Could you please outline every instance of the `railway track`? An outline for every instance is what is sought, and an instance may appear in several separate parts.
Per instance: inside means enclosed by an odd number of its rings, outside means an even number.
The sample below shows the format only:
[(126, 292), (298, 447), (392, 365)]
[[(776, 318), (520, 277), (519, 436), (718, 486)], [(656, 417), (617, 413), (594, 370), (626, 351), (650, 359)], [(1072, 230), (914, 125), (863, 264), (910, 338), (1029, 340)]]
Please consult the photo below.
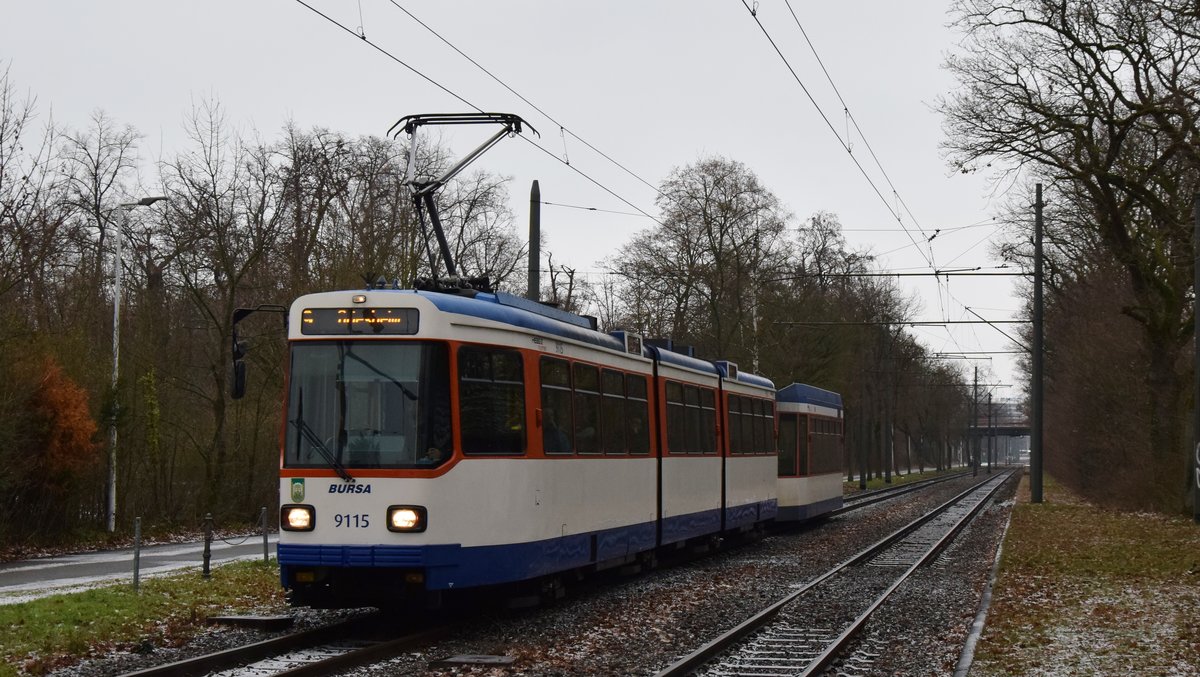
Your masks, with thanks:
[[(422, 626), (404, 627), (392, 617), (376, 613), (334, 625), (284, 636), (250, 645), (132, 673), (138, 675), (218, 675), (222, 677), (237, 677), (267, 675), (315, 675), (328, 674), (385, 661), (391, 657), (427, 647), (444, 638), (449, 632), (448, 628), (429, 629), (429, 618)], [(769, 641), (792, 648), (791, 652), (810, 653), (836, 639), (836, 628), (807, 627), (793, 622), (790, 627), (781, 625), (779, 634)], [(872, 502), (895, 497), (945, 480), (938, 479), (871, 493)], [(870, 661), (870, 648), (857, 653), (851, 664)], [(773, 649), (761, 648), (755, 649), (762, 656)], [(894, 568), (897, 564), (885, 564), (879, 568)]]
[(926, 515), (904, 527), (814, 579), (731, 630), (658, 673), (658, 677), (671, 677), (688, 674), (726, 676), (818, 675), (841, 659), (841, 670), (847, 674), (867, 674), (871, 660), (882, 650), (876, 646), (862, 646), (850, 656), (844, 655), (857, 634), (897, 588), (921, 567), (935, 561), (940, 553), (1014, 474), (1010, 471), (993, 476), (954, 497)]
[(943, 482), (966, 476), (968, 472), (959, 472), (920, 481), (854, 494), (844, 499), (844, 503), (842, 507), (830, 512), (829, 517), (854, 511), (873, 504), (927, 488)]
[(292, 677), (325, 675), (380, 661), (418, 646), (441, 639), (449, 632), (449, 625), (419, 630), (392, 625), (392, 619), (381, 613), (374, 613), (344, 622), (274, 638), (248, 645), (134, 672), (129, 676), (144, 677), (188, 676), (255, 677), (265, 675), (285, 675)]

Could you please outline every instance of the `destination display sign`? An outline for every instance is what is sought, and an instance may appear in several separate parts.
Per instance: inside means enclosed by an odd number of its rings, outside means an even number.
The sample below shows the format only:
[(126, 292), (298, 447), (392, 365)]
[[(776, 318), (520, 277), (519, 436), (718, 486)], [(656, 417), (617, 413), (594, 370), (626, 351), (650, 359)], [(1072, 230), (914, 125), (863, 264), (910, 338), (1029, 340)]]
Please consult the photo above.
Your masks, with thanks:
[(419, 321), (419, 310), (412, 308), (387, 308), (353, 307), (351, 308), (310, 308), (302, 310), (301, 333), (307, 335), (413, 335), (417, 333)]

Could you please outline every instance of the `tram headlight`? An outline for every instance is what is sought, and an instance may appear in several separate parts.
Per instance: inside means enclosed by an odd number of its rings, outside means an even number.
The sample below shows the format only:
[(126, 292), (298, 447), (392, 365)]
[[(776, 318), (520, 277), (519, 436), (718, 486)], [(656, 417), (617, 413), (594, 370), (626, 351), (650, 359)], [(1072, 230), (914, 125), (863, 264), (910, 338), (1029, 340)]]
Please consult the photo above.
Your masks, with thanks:
[(427, 524), (427, 509), (421, 506), (405, 505), (394, 505), (388, 507), (387, 518), (387, 526), (390, 531), (397, 532), (424, 532)]
[(282, 506), (280, 517), (280, 525), (282, 529), (290, 531), (312, 531), (315, 527), (315, 509), (309, 505), (290, 504)]

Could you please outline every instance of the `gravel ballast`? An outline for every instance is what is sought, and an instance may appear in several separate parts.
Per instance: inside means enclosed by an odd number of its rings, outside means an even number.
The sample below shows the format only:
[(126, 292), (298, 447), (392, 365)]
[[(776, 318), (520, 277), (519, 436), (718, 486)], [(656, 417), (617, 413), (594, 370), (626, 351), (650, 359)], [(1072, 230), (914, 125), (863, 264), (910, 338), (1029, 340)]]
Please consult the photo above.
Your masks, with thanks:
[[(454, 638), (352, 673), (358, 675), (651, 675), (923, 513), (965, 489), (974, 479), (968, 476), (797, 530), (774, 532), (764, 538), (689, 562), (581, 588), (552, 606), (518, 612), (482, 611), (461, 625)], [(952, 674), (977, 609), (1010, 508), (1015, 482), (1009, 484), (936, 563), (903, 585), (867, 628), (862, 641), (863, 654), (877, 654), (869, 674), (910, 675)], [(91, 660), (53, 674), (63, 677), (115, 675), (267, 638), (263, 632), (215, 628), (179, 649), (151, 649), (147, 654), (121, 653)], [(429, 668), (432, 662), (457, 655), (500, 655), (514, 658), (512, 665)], [(298, 629), (344, 618), (347, 612), (294, 609)]]

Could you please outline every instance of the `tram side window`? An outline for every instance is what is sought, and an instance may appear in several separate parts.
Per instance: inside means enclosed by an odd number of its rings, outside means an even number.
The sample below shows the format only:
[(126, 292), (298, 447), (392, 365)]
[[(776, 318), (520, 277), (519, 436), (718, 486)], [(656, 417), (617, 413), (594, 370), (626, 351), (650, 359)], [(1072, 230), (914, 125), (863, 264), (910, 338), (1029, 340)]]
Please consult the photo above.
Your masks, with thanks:
[(811, 471), (811, 475), (823, 474), (829, 450), (828, 420), (821, 418), (815, 418), (813, 422)]
[(752, 402), (749, 398), (737, 396), (737, 413), (735, 417), (737, 421), (735, 430), (737, 441), (731, 443), (733, 453), (746, 454), (751, 451), (753, 444), (752, 417), (750, 413)]
[(668, 449), (673, 454), (716, 454), (716, 423), (715, 392), (711, 389), (667, 381), (666, 386)]
[(731, 451), (735, 454), (772, 454), (773, 434), (773, 409), (766, 400), (741, 396), (730, 395), (730, 433)]
[(824, 474), (842, 471), (842, 438), (840, 430), (840, 422), (835, 420), (822, 418), (818, 420), (820, 434), (813, 434), (813, 445), (812, 474)]
[(798, 451), (797, 456), (797, 475), (809, 475), (809, 449), (810, 445), (809, 424), (809, 416), (805, 415), (797, 415), (797, 426)]
[(621, 372), (605, 369), (601, 373), (601, 439), (602, 451), (607, 454), (622, 454), (626, 453), (625, 428), (625, 375)]
[(764, 441), (761, 451), (768, 454), (773, 452), (775, 442), (774, 438), (775, 434), (775, 415), (774, 402), (767, 400), (763, 400), (763, 418), (760, 423), (763, 427)]
[(573, 401), (570, 378), (570, 365), (566, 360), (543, 357), (540, 364), (543, 450), (548, 453), (571, 453), (573, 449), (572, 435), (573, 431)]
[(745, 418), (742, 425), (742, 432), (745, 437), (745, 454), (758, 454), (764, 448), (761, 422), (762, 412), (762, 400), (758, 400), (753, 397), (746, 397), (742, 410), (742, 414)]
[(699, 452), (712, 454), (717, 452), (715, 397), (714, 391), (710, 389), (699, 389), (700, 397), (700, 428), (701, 432)]
[(827, 432), (828, 422), (825, 418), (812, 418), (812, 449), (810, 467), (810, 474), (817, 475), (823, 473), (829, 449), (829, 440)]
[(575, 419), (574, 423), (576, 451), (582, 454), (600, 453), (599, 429), (600, 419), (600, 397), (599, 370), (594, 366), (576, 362), (573, 366), (575, 402)]
[(716, 452), (715, 397), (712, 390), (700, 388), (695, 386), (685, 386), (684, 390), (686, 409), (687, 433), (687, 451), (696, 454), (712, 454)]
[(630, 374), (626, 376), (627, 397), (626, 404), (626, 420), (628, 424), (626, 431), (629, 452), (633, 454), (649, 454), (649, 421), (646, 379), (642, 376)]
[(692, 453), (701, 453), (701, 425), (699, 389), (694, 386), (684, 386), (684, 390), (686, 430), (686, 442), (685, 451)]
[(668, 448), (672, 454), (686, 453), (689, 449), (687, 447), (687, 430), (683, 391), (683, 386), (675, 382), (666, 382)]
[(728, 395), (728, 404), (727, 420), (726, 424), (728, 433), (729, 454), (741, 454), (744, 450), (742, 440), (742, 400), (740, 396), (734, 395)]
[(745, 436), (745, 454), (753, 454), (758, 452), (761, 445), (759, 422), (760, 404), (759, 400), (752, 398), (745, 398), (743, 406), (743, 433)]
[(797, 469), (797, 417), (793, 414), (781, 414), (779, 422), (778, 455), (778, 476), (794, 476), (798, 474)]
[(522, 357), (519, 351), (472, 346), (462, 346), (458, 352), (460, 423), (463, 451), (466, 455), (485, 454), (513, 455), (523, 453), (526, 445), (525, 430), (525, 395)]
[(762, 413), (762, 400), (758, 400), (753, 397), (746, 397), (745, 402), (742, 406), (742, 414), (745, 420), (742, 426), (742, 432), (745, 437), (745, 454), (760, 454), (764, 446), (763, 442), (761, 417)]

